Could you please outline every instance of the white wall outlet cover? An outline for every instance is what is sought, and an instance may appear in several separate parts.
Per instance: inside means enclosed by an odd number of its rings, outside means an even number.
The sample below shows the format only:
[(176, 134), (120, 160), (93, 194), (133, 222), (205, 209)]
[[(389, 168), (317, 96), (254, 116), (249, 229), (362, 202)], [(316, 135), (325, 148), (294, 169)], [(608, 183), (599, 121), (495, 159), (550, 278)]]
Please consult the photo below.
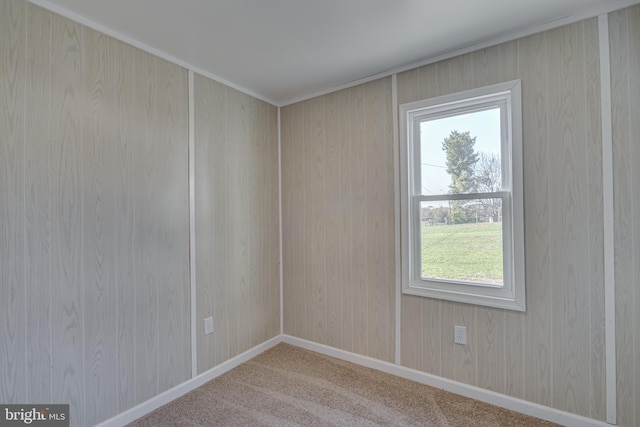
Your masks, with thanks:
[(454, 343), (456, 344), (467, 345), (467, 334), (466, 327), (464, 326), (454, 326)]
[(207, 335), (213, 333), (213, 328), (214, 330), (213, 323), (213, 317), (209, 317), (204, 319), (204, 334)]

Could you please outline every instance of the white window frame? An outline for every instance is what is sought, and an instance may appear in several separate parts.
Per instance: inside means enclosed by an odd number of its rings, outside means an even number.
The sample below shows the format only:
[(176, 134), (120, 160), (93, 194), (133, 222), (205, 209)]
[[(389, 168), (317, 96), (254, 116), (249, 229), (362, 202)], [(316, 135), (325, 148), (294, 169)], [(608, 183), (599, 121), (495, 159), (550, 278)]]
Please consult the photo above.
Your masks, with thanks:
[[(524, 226), (521, 82), (515, 80), (410, 103), (399, 106), (400, 126), (401, 213), (400, 217), (402, 273), (402, 293), (407, 294), (520, 311), (526, 311), (525, 294)], [(485, 110), (497, 106), (501, 107), (501, 125), (502, 129), (501, 158), (503, 181), (501, 191), (494, 193), (483, 193), (447, 195), (449, 199), (501, 198), (503, 209), (502, 234), (503, 242), (503, 286), (498, 287), (462, 281), (422, 278), (421, 268), (420, 227), (420, 201), (442, 200), (442, 196), (421, 195), (419, 146), (420, 123), (426, 119), (430, 120)]]

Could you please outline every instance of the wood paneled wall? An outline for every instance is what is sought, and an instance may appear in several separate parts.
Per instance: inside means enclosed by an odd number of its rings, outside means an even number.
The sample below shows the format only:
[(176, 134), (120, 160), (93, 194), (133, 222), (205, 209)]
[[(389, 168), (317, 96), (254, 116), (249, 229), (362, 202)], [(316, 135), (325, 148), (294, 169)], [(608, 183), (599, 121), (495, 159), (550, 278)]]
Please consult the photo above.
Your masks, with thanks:
[[(26, 166), (24, 144), (26, 128), (25, 123), (26, 51), (25, 12), (26, 4), (14, 2), (2, 2), (0, 6), (0, 99), (3, 103), (0, 115), (0, 283), (0, 317), (3, 328), (0, 337), (2, 363), (0, 367), (0, 401), (19, 401), (25, 398), (28, 386), (25, 380), (27, 376), (27, 361), (24, 354), (24, 349), (27, 345), (25, 310), (27, 302), (24, 290), (26, 276), (24, 255), (25, 249), (25, 185), (24, 170)], [(49, 359), (49, 346), (43, 345), (47, 352), (41, 356)], [(38, 368), (44, 364), (38, 362)], [(36, 305), (38, 301), (28, 307)]]
[(190, 378), (191, 357), (188, 258), (188, 108), (187, 71), (181, 68), (20, 0), (0, 1), (0, 254), (0, 403), (70, 403), (71, 426), (94, 425)]
[(640, 167), (640, 122), (639, 118), (640, 104), (640, 5), (631, 8), (612, 13), (609, 18), (610, 38), (614, 168), (614, 214), (616, 306), (617, 377), (617, 398), (618, 426), (640, 426), (640, 215)]
[(394, 314), (395, 295), (394, 274), (394, 194), (391, 101), (391, 79), (387, 78), (282, 108), (283, 277), (284, 283), (284, 333), (387, 361), (393, 361), (395, 335)]
[[(521, 313), (407, 296), (402, 296), (402, 364), (437, 375), (599, 420), (605, 420), (603, 227), (599, 57), (597, 19), (585, 21), (399, 74), (398, 79), (399, 104), (514, 79), (522, 79), (523, 120), (527, 313)], [(469, 346), (453, 345), (453, 324), (468, 327)]]
[[(188, 84), (187, 70), (20, 0), (0, 1), (0, 232), (0, 403), (70, 403), (72, 426), (94, 425), (191, 378), (190, 290), (189, 285)], [(196, 157), (198, 280), (198, 359), (201, 372), (279, 334), (279, 248), (277, 108), (196, 75)], [(204, 337), (202, 319), (214, 315), (215, 334)]]
[[(214, 366), (279, 334), (280, 330), (278, 154), (277, 108), (204, 77), (195, 74), (195, 163), (196, 215), (197, 340), (198, 373), (203, 372)], [(214, 317), (214, 333), (205, 337), (202, 332), (203, 319), (210, 316)]]
[[(605, 420), (603, 228), (599, 56), (597, 19), (571, 25), (398, 74), (399, 104), (515, 79), (522, 79), (524, 137), (527, 312), (522, 313), (402, 295), (401, 308), (401, 361), (404, 366), (599, 420)], [(392, 135), (389, 131), (389, 78), (285, 107), (282, 116), (284, 295), (285, 333), (385, 360), (392, 360), (394, 317), (393, 198)], [(453, 324), (468, 327), (469, 345), (453, 345)]]

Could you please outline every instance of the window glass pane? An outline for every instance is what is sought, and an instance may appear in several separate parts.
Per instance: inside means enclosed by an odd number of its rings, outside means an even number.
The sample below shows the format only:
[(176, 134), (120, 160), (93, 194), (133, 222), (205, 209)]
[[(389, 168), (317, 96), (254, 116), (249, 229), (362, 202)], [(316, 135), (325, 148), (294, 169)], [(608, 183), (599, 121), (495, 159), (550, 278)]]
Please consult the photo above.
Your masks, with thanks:
[(502, 188), (501, 167), (501, 135), (500, 108), (496, 107), (491, 109), (456, 115), (448, 117), (422, 121), (420, 125), (420, 135), (421, 189), (417, 190), (417, 194), (428, 195), (454, 194), (498, 191)]
[(421, 241), (420, 245), (421, 275), (423, 279), (437, 279), (472, 282), (482, 285), (503, 286), (502, 199), (498, 198), (454, 201), (430, 202), (420, 202), (420, 217)]

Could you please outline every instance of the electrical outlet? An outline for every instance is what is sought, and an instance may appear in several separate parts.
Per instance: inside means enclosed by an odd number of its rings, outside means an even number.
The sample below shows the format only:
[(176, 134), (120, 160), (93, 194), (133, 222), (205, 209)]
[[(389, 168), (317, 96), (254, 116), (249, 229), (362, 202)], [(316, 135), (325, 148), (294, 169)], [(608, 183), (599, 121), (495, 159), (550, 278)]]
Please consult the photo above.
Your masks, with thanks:
[(454, 343), (456, 344), (467, 345), (467, 334), (466, 327), (464, 326), (454, 326)]
[(207, 335), (213, 333), (214, 328), (213, 323), (213, 317), (209, 317), (204, 319), (204, 334)]

